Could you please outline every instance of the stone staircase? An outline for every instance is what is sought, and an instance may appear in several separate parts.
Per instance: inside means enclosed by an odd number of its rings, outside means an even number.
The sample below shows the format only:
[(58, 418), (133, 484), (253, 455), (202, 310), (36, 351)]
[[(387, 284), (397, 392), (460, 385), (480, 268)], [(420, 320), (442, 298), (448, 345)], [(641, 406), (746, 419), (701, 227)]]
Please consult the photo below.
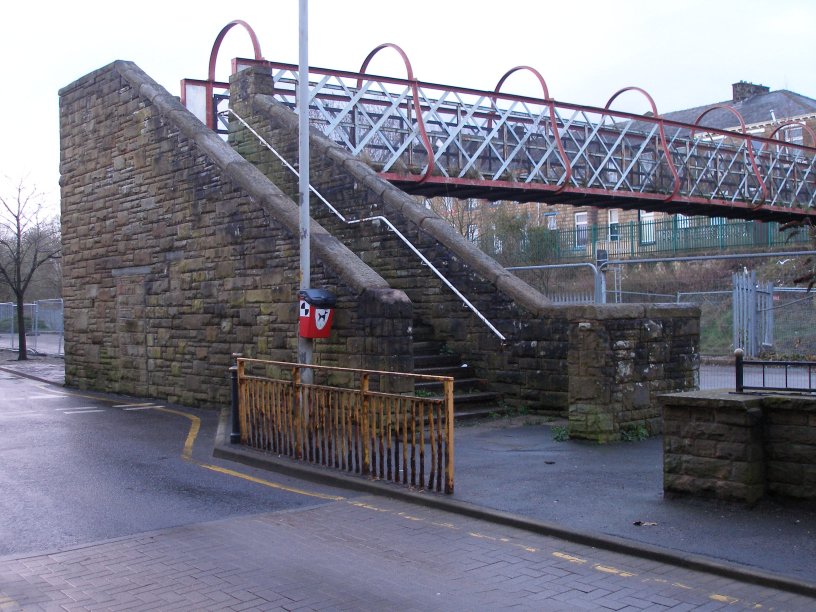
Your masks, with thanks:
[[(413, 323), (414, 373), (439, 376), (450, 376), (454, 378), (454, 415), (457, 420), (485, 417), (503, 411), (500, 405), (501, 396), (487, 389), (486, 381), (477, 377), (473, 370), (460, 355), (448, 350), (445, 344), (434, 337), (433, 329), (428, 325), (417, 321)], [(442, 382), (416, 381), (415, 392), (441, 396), (443, 392)]]

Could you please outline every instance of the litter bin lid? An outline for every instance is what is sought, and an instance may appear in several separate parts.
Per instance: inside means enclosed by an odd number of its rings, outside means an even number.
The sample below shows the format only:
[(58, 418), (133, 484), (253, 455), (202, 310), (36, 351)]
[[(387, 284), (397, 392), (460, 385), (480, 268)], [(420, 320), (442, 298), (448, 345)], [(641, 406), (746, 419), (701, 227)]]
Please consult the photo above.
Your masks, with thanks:
[(298, 291), (298, 297), (311, 305), (319, 307), (333, 307), (336, 302), (336, 296), (328, 290), (322, 289), (309, 288)]

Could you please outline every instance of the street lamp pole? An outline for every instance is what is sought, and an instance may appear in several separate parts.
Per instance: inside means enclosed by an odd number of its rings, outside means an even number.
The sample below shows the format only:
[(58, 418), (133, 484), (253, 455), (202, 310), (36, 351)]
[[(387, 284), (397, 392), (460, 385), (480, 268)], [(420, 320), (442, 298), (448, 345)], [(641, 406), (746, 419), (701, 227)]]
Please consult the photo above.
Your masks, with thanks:
[[(309, 189), (310, 180), (309, 165), (309, 82), (308, 59), (308, 0), (299, 0), (299, 59), (297, 95), (297, 106), (299, 122), (299, 196), (300, 211), (299, 222), (300, 270), (300, 289), (310, 289), (310, 222)], [(298, 362), (311, 365), (313, 357), (313, 340), (301, 337), (298, 333)]]

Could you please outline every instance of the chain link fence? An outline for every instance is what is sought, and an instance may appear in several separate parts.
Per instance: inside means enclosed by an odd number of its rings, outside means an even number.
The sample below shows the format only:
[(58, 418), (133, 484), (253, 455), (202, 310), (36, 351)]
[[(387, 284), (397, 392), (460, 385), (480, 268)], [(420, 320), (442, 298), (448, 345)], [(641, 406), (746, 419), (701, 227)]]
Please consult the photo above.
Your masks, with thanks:
[[(24, 304), (24, 316), (27, 348), (30, 353), (49, 355), (64, 355), (63, 330), (63, 299), (50, 299)], [(16, 303), (0, 303), (0, 348), (19, 350), (19, 340)]]
[(772, 296), (773, 322), (773, 343), (770, 349), (779, 358), (788, 360), (813, 359), (816, 355), (816, 291), (807, 292), (805, 288), (785, 288), (775, 287)]
[[(701, 308), (701, 327), (700, 354), (704, 357), (722, 357), (733, 358), (734, 346), (733, 288), (728, 286), (716, 291), (689, 291), (670, 293), (630, 290), (618, 266), (610, 266), (606, 276), (606, 303), (693, 303)], [(816, 291), (807, 292), (804, 288), (774, 287), (772, 295), (772, 329), (765, 339), (760, 351), (768, 357), (793, 360), (816, 357)], [(565, 264), (537, 268), (509, 268), (518, 276), (547, 295), (554, 303), (563, 304), (593, 303), (593, 288), (597, 267)]]

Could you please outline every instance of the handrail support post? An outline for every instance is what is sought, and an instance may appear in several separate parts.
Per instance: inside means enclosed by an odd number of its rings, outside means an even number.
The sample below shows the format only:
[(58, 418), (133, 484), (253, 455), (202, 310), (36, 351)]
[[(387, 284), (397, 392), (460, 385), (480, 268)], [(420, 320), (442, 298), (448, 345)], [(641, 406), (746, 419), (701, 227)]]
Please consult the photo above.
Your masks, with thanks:
[(234, 365), (230, 367), (231, 391), (231, 424), (230, 443), (235, 444), (240, 443), (241, 439), (239, 400), (239, 367), (236, 360), (242, 355), (237, 353), (232, 355), (236, 361)]
[(744, 387), (744, 371), (743, 366), (744, 352), (740, 347), (734, 351), (735, 359), (735, 367), (736, 389), (736, 393), (743, 393)]

